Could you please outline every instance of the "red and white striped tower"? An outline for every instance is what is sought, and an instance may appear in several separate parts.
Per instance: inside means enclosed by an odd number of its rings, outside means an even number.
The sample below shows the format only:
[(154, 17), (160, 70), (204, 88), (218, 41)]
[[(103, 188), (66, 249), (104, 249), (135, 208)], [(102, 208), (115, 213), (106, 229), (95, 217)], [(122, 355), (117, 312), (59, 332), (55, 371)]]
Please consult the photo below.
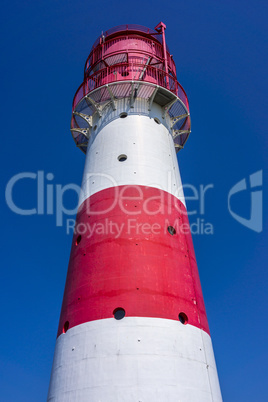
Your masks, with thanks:
[(71, 130), (76, 144), (86, 155), (84, 175), (60, 319), (48, 397), (48, 401), (133, 402), (222, 401), (205, 309), (188, 221), (176, 154), (184, 145), (190, 133), (190, 120), (187, 96), (177, 80), (175, 65), (165, 42), (165, 25), (161, 22), (154, 30), (134, 25), (119, 26), (106, 32), (96, 41), (86, 62), (84, 80), (74, 97)]

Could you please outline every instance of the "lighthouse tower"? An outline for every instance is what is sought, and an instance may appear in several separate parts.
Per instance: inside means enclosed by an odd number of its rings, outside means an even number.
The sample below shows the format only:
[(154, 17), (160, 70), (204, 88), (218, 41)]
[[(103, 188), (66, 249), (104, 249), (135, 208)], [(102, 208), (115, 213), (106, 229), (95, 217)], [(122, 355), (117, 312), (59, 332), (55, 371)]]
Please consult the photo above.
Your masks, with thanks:
[(184, 145), (190, 133), (190, 120), (187, 96), (177, 80), (175, 64), (165, 41), (165, 26), (161, 21), (154, 30), (135, 25), (122, 25), (104, 32), (95, 42), (85, 65), (84, 80), (74, 96), (71, 130), (76, 145), (86, 154), (84, 174), (59, 325), (48, 397), (48, 401), (81, 402), (181, 402), (188, 401), (205, 402), (222, 400), (206, 314), (186, 209), (176, 154)]

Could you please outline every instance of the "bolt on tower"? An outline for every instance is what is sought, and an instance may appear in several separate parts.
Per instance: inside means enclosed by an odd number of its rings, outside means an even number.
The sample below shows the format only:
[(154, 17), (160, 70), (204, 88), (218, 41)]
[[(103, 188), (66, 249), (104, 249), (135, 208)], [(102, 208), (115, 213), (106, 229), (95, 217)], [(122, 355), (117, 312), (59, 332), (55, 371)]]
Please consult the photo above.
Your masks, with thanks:
[(81, 192), (60, 318), (48, 397), (48, 401), (133, 402), (221, 401), (221, 394), (191, 235), (176, 154), (184, 145), (190, 133), (190, 120), (188, 99), (176, 76), (176, 67), (165, 41), (165, 25), (161, 22), (154, 30), (136, 25), (122, 25), (104, 32), (95, 42), (85, 64), (84, 80), (74, 96), (71, 130), (75, 143), (86, 155)]

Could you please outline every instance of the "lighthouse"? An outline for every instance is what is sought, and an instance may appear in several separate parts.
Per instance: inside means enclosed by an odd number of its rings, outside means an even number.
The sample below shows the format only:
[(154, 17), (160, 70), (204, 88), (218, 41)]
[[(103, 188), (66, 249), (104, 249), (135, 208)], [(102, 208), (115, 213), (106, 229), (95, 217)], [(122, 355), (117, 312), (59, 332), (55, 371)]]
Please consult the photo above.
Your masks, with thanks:
[(176, 153), (183, 148), (190, 134), (190, 119), (188, 99), (184, 90), (177, 80), (175, 63), (165, 40), (165, 24), (161, 22), (152, 30), (138, 25), (122, 25), (103, 32), (95, 42), (85, 64), (83, 82), (74, 96), (71, 124), (71, 132), (76, 145), (85, 155), (85, 166), (58, 331), (47, 401), (94, 402), (217, 402), (222, 400), (215, 361), (186, 208)]

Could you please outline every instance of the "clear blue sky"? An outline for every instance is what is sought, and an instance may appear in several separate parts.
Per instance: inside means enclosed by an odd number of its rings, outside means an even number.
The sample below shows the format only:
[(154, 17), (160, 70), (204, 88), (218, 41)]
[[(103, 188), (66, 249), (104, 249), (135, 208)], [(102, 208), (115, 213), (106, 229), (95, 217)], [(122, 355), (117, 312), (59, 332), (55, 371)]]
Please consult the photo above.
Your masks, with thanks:
[[(257, 233), (240, 224), (228, 212), (227, 199), (229, 190), (239, 181), (253, 173), (267, 168), (267, 48), (267, 2), (263, 1), (159, 1), (149, 2), (138, 0), (134, 2), (104, 0), (99, 2), (42, 0), (29, 2), (15, 0), (2, 5), (1, 42), (2, 75), (1, 107), (2, 155), (1, 160), (2, 210), (1, 305), (1, 324), (0, 401), (28, 402), (45, 401), (47, 392), (72, 236), (66, 234), (66, 227), (56, 227), (54, 215), (19, 216), (5, 205), (4, 188), (11, 177), (18, 173), (43, 171), (54, 175), (52, 185), (73, 183), (80, 185), (83, 171), (84, 155), (76, 148), (69, 131), (72, 99), (83, 78), (83, 66), (92, 44), (101, 31), (120, 24), (135, 23), (153, 28), (161, 19), (167, 26), (167, 42), (177, 66), (178, 78), (188, 94), (192, 119), (192, 132), (184, 150), (178, 154), (183, 182), (195, 185), (213, 184), (213, 188), (207, 192), (204, 220), (213, 224), (214, 235), (194, 235), (195, 248), (224, 400), (237, 402), (268, 401), (267, 380), (267, 222), (266, 194), (264, 190), (264, 202), (263, 233)], [(19, 182), (14, 188), (14, 201), (22, 208), (34, 208), (36, 204), (36, 181), (28, 179)], [(250, 218), (250, 193), (246, 191), (233, 197), (232, 208), (239, 215)], [(64, 198), (65, 206), (73, 207), (77, 199), (71, 191)], [(195, 210), (195, 201), (189, 201), (188, 207)]]

